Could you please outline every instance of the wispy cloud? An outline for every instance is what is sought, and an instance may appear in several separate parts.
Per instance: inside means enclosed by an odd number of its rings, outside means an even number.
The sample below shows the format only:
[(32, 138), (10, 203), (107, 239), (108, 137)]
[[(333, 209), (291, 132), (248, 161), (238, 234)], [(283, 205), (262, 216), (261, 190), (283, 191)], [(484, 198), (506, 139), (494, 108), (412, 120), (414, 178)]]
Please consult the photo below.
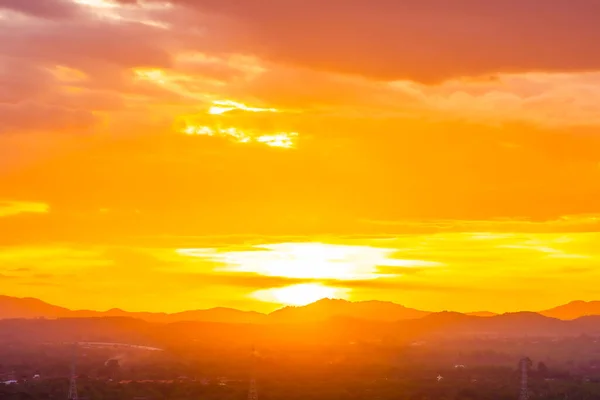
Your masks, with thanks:
[(50, 210), (49, 204), (37, 202), (15, 201), (4, 201), (0, 200), (0, 217), (4, 217), (17, 215), (22, 214), (39, 214), (48, 213)]

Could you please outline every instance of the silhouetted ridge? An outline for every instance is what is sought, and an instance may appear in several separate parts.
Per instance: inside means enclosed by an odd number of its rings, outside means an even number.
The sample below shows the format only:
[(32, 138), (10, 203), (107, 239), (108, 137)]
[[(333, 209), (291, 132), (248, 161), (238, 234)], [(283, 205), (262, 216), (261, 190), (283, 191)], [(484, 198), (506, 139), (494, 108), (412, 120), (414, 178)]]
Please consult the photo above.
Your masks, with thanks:
[(540, 314), (550, 317), (566, 320), (570, 320), (585, 316), (600, 315), (600, 301), (592, 301), (588, 302), (582, 301), (573, 301), (573, 302), (540, 312)]
[(269, 314), (269, 322), (312, 322), (325, 320), (336, 317), (349, 317), (359, 319), (383, 321), (393, 321), (420, 318), (430, 314), (427, 312), (405, 307), (394, 303), (377, 301), (352, 302), (339, 299), (323, 299), (314, 303), (301, 307), (286, 307)]
[(498, 318), (515, 323), (525, 320), (543, 322), (543, 316), (563, 320), (573, 320), (586, 316), (600, 315), (600, 301), (574, 301), (564, 305), (537, 313), (531, 312), (508, 313), (500, 315), (484, 311), (463, 314), (449, 311), (440, 313), (434, 313), (410, 308), (391, 302), (374, 300), (354, 302), (341, 299), (323, 299), (305, 306), (288, 306), (267, 314), (251, 311), (244, 311), (223, 307), (218, 307), (202, 310), (192, 310), (175, 313), (129, 312), (116, 307), (106, 311), (80, 310), (73, 311), (63, 307), (54, 306), (36, 298), (19, 298), (0, 295), (0, 319), (30, 318), (50, 318), (130, 317), (150, 322), (167, 323), (182, 321), (193, 321), (254, 324), (273, 323), (296, 323), (317, 322), (332, 319), (352, 319), (373, 321), (390, 322), (419, 319), (429, 316), (425, 323), (441, 325), (469, 321), (473, 318), (488, 319), (490, 324)]

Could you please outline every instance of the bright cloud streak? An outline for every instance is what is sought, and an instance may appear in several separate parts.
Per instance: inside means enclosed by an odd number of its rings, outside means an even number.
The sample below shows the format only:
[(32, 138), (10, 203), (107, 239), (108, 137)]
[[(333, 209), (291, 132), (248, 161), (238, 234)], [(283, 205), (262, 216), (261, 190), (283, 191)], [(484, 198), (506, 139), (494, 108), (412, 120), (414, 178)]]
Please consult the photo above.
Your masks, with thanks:
[(183, 129), (183, 133), (190, 135), (213, 136), (229, 138), (239, 143), (248, 143), (252, 142), (261, 143), (271, 147), (290, 148), (294, 148), (298, 134), (295, 132), (270, 134), (263, 135), (253, 132), (244, 131), (234, 127), (226, 128), (213, 128), (206, 126), (197, 126), (189, 125)]
[(290, 148), (294, 146), (294, 139), (299, 135), (293, 131), (292, 133), (281, 133), (272, 135), (268, 135), (258, 136), (256, 139), (257, 142), (263, 143), (269, 146), (273, 147), (277, 147)]
[(50, 209), (49, 205), (44, 203), (34, 202), (10, 201), (0, 201), (0, 217), (4, 217), (16, 215), (21, 214), (30, 214), (28, 213), (39, 214), (48, 213)]
[(248, 272), (257, 273), (268, 276), (276, 276), (294, 278), (352, 280), (367, 279), (377, 279), (386, 275), (378, 272), (378, 266), (401, 267), (405, 268), (416, 267), (435, 267), (443, 265), (438, 262), (413, 259), (398, 259), (393, 257), (397, 249), (362, 246), (351, 246), (316, 243), (281, 243), (256, 246), (256, 251), (239, 251), (206, 253), (206, 250), (184, 249), (178, 250), (179, 254), (187, 256), (205, 258), (224, 264), (223, 271), (236, 272)]
[(104, 0), (72, 0), (76, 3), (86, 6), (98, 8), (115, 8), (119, 7), (119, 5), (112, 1)]
[(258, 113), (263, 112), (268, 112), (275, 113), (279, 110), (272, 108), (267, 108), (249, 107), (244, 104), (228, 100), (221, 101), (217, 100), (218, 101), (213, 101), (213, 106), (210, 107), (208, 113), (212, 115), (221, 115), (227, 112), (235, 110), (239, 110)]

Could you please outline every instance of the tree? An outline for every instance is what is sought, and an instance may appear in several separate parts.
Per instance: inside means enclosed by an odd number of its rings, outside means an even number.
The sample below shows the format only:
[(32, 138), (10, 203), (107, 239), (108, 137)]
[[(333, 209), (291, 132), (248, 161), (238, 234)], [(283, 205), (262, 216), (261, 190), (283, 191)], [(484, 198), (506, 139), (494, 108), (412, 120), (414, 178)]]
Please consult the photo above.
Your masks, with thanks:
[(548, 375), (548, 369), (547, 365), (543, 362), (539, 361), (537, 367), (537, 371), (540, 375), (540, 376), (544, 377)]

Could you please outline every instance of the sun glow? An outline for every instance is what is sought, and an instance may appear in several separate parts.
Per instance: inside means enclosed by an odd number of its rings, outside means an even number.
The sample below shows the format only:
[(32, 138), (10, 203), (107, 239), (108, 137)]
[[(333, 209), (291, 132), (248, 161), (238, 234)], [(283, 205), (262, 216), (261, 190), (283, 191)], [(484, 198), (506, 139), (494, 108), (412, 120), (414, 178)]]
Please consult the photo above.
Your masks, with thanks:
[(325, 298), (347, 298), (347, 290), (329, 287), (318, 284), (300, 284), (282, 288), (263, 290), (253, 293), (253, 297), (259, 300), (272, 303), (296, 306), (303, 306)]
[(256, 246), (254, 250), (221, 252), (208, 249), (181, 249), (177, 251), (180, 255), (211, 259), (224, 265), (222, 270), (231, 272), (256, 273), (267, 276), (276, 276), (301, 279), (346, 280), (377, 279), (388, 276), (379, 270), (381, 266), (410, 268), (411, 267), (436, 267), (442, 264), (433, 261), (398, 259), (392, 256), (397, 250), (393, 249), (364, 246), (340, 245), (317, 243), (281, 243)]

